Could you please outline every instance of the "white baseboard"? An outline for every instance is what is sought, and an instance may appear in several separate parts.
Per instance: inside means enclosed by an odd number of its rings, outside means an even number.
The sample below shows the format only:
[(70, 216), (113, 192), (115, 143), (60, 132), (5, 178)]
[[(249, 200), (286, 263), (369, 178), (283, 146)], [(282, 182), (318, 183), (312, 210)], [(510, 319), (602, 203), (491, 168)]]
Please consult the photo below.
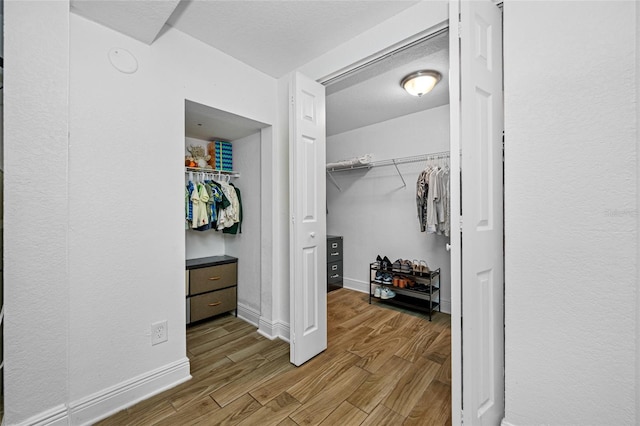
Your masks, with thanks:
[(343, 278), (343, 287), (352, 290), (364, 293), (368, 293), (369, 291), (369, 283), (359, 280), (357, 280), (349, 278)]
[[(69, 409), (64, 403), (30, 418), (18, 424), (20, 426), (66, 426), (73, 423), (69, 423)], [(3, 417), (3, 425), (5, 420)]]
[(191, 379), (189, 361), (187, 357), (111, 387), (70, 404), (68, 424), (77, 425), (86, 425), (94, 423), (124, 409), (184, 382)]
[(263, 336), (271, 340), (278, 338), (289, 343), (289, 324), (281, 321), (273, 321), (273, 322), (261, 317), (259, 312), (245, 305), (238, 303), (238, 317), (250, 323), (258, 328), (257, 332)]
[(237, 316), (247, 322), (259, 328), (260, 318), (260, 313), (254, 309), (244, 304), (238, 303), (237, 306)]
[(288, 343), (290, 334), (289, 324), (281, 321), (271, 321), (261, 318), (258, 333), (272, 340), (278, 338)]
[(260, 322), (260, 326), (258, 332), (268, 338), (272, 340), (276, 338), (279, 338), (285, 342), (289, 342), (290, 331), (289, 324), (282, 321), (275, 321), (271, 322), (261, 318)]
[(288, 343), (290, 342), (290, 325), (291, 324), (280, 321), (276, 321), (274, 325), (274, 330), (276, 333), (277, 337), (284, 341)]
[(505, 419), (502, 419), (501, 424), (501, 426), (515, 426), (514, 424), (509, 422)]

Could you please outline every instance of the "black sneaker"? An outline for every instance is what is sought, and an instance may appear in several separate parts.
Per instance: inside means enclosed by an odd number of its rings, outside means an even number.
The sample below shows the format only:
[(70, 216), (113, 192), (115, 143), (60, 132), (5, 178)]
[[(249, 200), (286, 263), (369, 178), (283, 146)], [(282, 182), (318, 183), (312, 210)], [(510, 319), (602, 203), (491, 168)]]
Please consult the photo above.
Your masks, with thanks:
[(375, 263), (375, 267), (377, 268), (381, 268), (382, 263), (383, 259), (379, 256), (381, 255), (377, 255), (377, 257)]
[(392, 264), (389, 259), (385, 256), (384, 257), (382, 260), (381, 265), (382, 269), (389, 270), (391, 269)]

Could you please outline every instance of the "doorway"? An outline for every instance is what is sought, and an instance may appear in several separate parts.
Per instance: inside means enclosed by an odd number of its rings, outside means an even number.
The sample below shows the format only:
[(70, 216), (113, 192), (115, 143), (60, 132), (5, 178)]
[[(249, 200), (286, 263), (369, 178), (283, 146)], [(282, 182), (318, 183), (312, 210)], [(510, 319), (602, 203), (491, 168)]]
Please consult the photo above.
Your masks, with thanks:
[[(422, 227), (417, 214), (416, 185), (418, 176), (428, 165), (445, 166), (448, 162), (449, 140), (448, 29), (436, 33), (395, 51), (374, 63), (326, 83), (327, 121), (327, 163), (338, 163), (342, 160), (366, 157), (368, 161), (363, 167), (330, 169), (327, 173), (327, 234), (343, 236), (343, 287), (365, 292), (369, 292), (370, 278), (368, 267), (379, 255), (386, 256), (393, 262), (398, 258), (419, 264), (422, 260), (429, 269), (440, 270), (440, 303), (442, 311), (451, 313), (450, 274), (451, 264), (446, 246), (449, 242), (448, 231), (437, 229), (430, 232)], [(404, 76), (425, 68), (441, 73), (442, 78), (431, 92), (421, 97), (411, 96), (401, 88), (400, 82)]]
[[(396, 312), (400, 311), (413, 317), (404, 317), (403, 321), (418, 321), (413, 333), (398, 328), (387, 336), (397, 347), (396, 354), (414, 375), (428, 383), (424, 388), (412, 389), (433, 406), (430, 412), (424, 411), (419, 414), (431, 419), (441, 415), (440, 408), (450, 416), (451, 398), (450, 365), (451, 261), (447, 247), (450, 243), (448, 231), (435, 229), (429, 233), (422, 229), (417, 213), (416, 183), (420, 174), (430, 167), (448, 170), (449, 148), (449, 30), (445, 28), (387, 54), (374, 62), (326, 82), (327, 136), (327, 164), (358, 158), (372, 163), (363, 167), (330, 169), (327, 173), (327, 234), (343, 237), (343, 288), (365, 295), (365, 304), (371, 291), (372, 305)], [(376, 273), (368, 267), (379, 256), (389, 258), (391, 262), (401, 259), (420, 265), (420, 261), (439, 274), (434, 282), (438, 295), (433, 297), (433, 305), (421, 298), (411, 297), (419, 293), (409, 288), (400, 290), (395, 283), (387, 285), (372, 283)], [(411, 96), (399, 85), (403, 77), (416, 71), (425, 69), (438, 71), (443, 77), (431, 92), (421, 97)], [(380, 310), (376, 310), (379, 321), (368, 323), (365, 317), (363, 323), (382, 335), (395, 325), (382, 319)], [(330, 311), (328, 318), (329, 340), (328, 350), (332, 349), (332, 336), (344, 316)], [(393, 407), (409, 417), (421, 411), (420, 403), (412, 408), (395, 406), (390, 398), (381, 402), (386, 408)], [(394, 300), (382, 300), (374, 295), (374, 288), (390, 288)], [(395, 392), (402, 393), (405, 383), (390, 380), (388, 384)], [(426, 367), (438, 372), (435, 377), (421, 376)], [(330, 303), (343, 296), (339, 292), (329, 294)], [(375, 369), (375, 359), (385, 357), (368, 354), (364, 351), (360, 354), (371, 357)], [(418, 283), (427, 282), (418, 277)]]
[[(457, 2), (449, 2), (449, 15), (457, 21), (457, 37), (451, 37), (450, 45), (451, 107), (450, 146), (452, 171), (451, 176), (451, 231), (452, 295), (452, 378), (452, 422), (460, 424), (463, 404), (466, 417), (473, 423), (497, 423), (504, 413), (503, 347), (504, 343), (503, 309), (502, 190), (502, 138), (503, 122), (502, 99), (502, 37), (501, 12), (493, 2)], [(315, 139), (295, 130), (311, 123), (313, 116), (305, 114), (311, 102), (298, 91), (292, 91), (292, 128), (291, 151), (304, 150), (306, 142)], [(292, 310), (292, 330), (301, 327), (294, 314), (295, 305), (308, 306), (312, 301), (305, 294), (314, 280), (308, 279), (303, 282), (292, 281), (291, 290)], [(299, 273), (302, 267), (298, 255), (306, 250), (306, 241), (300, 240), (302, 244), (292, 245), (292, 271)], [(304, 81), (308, 92), (316, 89), (309, 78), (297, 72), (295, 82)], [(292, 176), (299, 176), (298, 158), (294, 154), (291, 169)], [(294, 188), (293, 200), (303, 197), (298, 188)], [(312, 104), (324, 106), (324, 92), (322, 98)], [(292, 233), (304, 231), (293, 225)], [(462, 206), (465, 206), (465, 221), (462, 220)], [(315, 169), (322, 166), (308, 161)], [(462, 246), (462, 231), (466, 237)], [(292, 209), (293, 216), (300, 212)], [(324, 202), (324, 194), (318, 201)]]
[[(185, 189), (190, 195), (193, 191), (189, 183), (200, 183), (211, 180), (231, 183), (239, 194), (240, 205), (233, 231), (228, 233), (227, 228), (214, 220), (221, 218), (220, 207), (222, 200), (213, 203), (208, 214), (211, 223), (198, 228), (189, 219), (191, 195), (185, 199), (185, 258), (187, 269), (186, 278), (186, 324), (202, 321), (224, 312), (231, 312), (258, 328), (263, 307), (261, 270), (264, 264), (260, 247), (268, 236), (263, 230), (262, 223), (269, 214), (269, 205), (263, 200), (261, 183), (271, 171), (262, 167), (264, 145), (272, 143), (270, 125), (190, 100), (185, 100), (185, 161), (199, 161), (203, 164), (185, 164), (185, 176)], [(220, 274), (207, 278), (218, 286), (195, 289), (189, 278), (205, 268), (220, 268)], [(209, 300), (209, 295), (216, 296), (217, 291), (223, 303)], [(193, 151), (206, 157), (193, 159)], [(232, 292), (236, 300), (228, 300)], [(197, 305), (202, 298), (204, 305)]]

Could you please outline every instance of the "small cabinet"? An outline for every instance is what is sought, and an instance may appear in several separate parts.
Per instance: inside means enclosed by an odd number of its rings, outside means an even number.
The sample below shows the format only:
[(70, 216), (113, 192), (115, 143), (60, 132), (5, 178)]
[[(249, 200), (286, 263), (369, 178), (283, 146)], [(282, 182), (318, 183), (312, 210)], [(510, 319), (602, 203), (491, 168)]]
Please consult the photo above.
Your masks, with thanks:
[(339, 236), (327, 235), (327, 292), (343, 287), (343, 237)]
[(237, 311), (237, 258), (229, 256), (215, 256), (202, 258), (186, 260), (186, 320), (187, 324), (227, 312)]

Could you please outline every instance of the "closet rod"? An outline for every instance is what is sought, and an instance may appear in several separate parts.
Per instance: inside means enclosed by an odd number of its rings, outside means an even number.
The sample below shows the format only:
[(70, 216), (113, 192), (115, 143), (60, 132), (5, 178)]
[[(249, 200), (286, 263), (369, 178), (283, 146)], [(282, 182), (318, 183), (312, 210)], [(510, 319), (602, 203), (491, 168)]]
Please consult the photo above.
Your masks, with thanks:
[(449, 158), (449, 151), (442, 151), (444, 152), (439, 152), (412, 156), (395, 158), (384, 160), (373, 161), (366, 164), (347, 167), (340, 167), (328, 168), (326, 172), (336, 172), (363, 169), (368, 169), (374, 167), (397, 165), (439, 159)]
[(240, 173), (236, 171), (229, 171), (223, 170), (211, 169), (192, 167), (185, 167), (185, 173), (196, 173), (211, 174), (221, 176), (229, 176), (235, 178), (240, 177)]
[(448, 159), (450, 155), (450, 151), (441, 151), (443, 152), (438, 152), (405, 157), (395, 158), (385, 160), (373, 161), (369, 163), (361, 165), (346, 167), (327, 168), (327, 175), (339, 191), (342, 191), (332, 174), (334, 172), (364, 169), (369, 169), (374, 167), (389, 166), (393, 165), (395, 168), (403, 183), (403, 187), (406, 187), (406, 182), (398, 166), (400, 164), (404, 164), (443, 159)]

